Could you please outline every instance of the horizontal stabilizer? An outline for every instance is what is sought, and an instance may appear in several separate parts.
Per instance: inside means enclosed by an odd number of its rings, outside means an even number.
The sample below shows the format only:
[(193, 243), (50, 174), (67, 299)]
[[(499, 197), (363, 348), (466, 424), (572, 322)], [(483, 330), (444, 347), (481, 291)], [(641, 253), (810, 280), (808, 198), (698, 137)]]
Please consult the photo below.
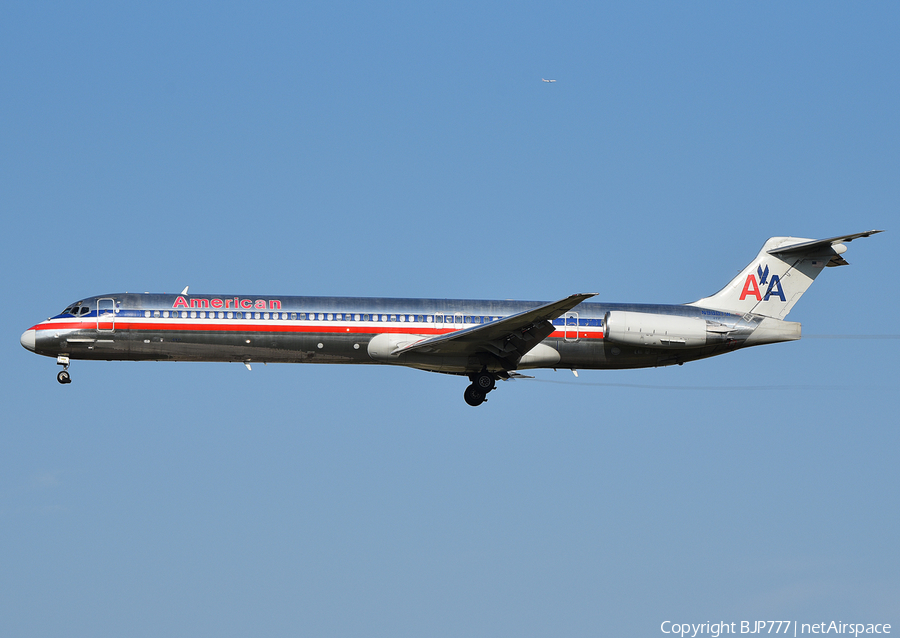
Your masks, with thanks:
[(783, 257), (794, 255), (809, 254), (823, 250), (833, 249), (836, 254), (832, 257), (826, 265), (831, 266), (849, 265), (840, 255), (847, 249), (841, 244), (851, 242), (855, 239), (867, 237), (884, 231), (881, 230), (872, 230), (866, 232), (820, 240), (806, 241), (779, 247), (768, 251), (771, 254)]

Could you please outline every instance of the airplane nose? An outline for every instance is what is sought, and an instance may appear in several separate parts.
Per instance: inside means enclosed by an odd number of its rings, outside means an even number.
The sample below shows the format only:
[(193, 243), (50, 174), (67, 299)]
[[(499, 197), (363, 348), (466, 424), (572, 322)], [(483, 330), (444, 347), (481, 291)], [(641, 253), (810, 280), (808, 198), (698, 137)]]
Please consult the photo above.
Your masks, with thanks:
[(35, 349), (35, 331), (36, 330), (32, 329), (27, 330), (21, 335), (20, 340), (21, 345), (27, 349), (33, 352)]

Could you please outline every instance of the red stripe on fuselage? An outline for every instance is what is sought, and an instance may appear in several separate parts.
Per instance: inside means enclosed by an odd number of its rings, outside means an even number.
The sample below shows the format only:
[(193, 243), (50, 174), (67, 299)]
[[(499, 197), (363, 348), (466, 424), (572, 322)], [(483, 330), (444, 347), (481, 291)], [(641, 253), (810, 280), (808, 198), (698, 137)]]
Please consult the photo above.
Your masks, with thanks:
[[(426, 328), (413, 324), (358, 326), (318, 325), (313, 324), (301, 325), (289, 325), (246, 323), (222, 323), (188, 322), (184, 323), (142, 322), (135, 322), (120, 319), (115, 322), (114, 333), (132, 331), (201, 332), (233, 332), (335, 334), (382, 334), (387, 333), (429, 335), (439, 335), (452, 333), (458, 331), (453, 329)], [(84, 322), (45, 322), (35, 325), (30, 329), (37, 330), (96, 330), (96, 320)], [(578, 331), (578, 339), (603, 339), (603, 331), (592, 331), (586, 332)], [(567, 332), (563, 330), (555, 330), (548, 338), (566, 338)], [(107, 334), (113, 330), (105, 330)]]

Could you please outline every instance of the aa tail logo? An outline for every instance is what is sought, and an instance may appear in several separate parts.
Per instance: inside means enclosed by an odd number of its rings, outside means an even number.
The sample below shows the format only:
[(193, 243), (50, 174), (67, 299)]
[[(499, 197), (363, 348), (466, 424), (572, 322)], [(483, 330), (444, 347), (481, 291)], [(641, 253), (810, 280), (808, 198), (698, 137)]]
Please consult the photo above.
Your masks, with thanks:
[[(781, 284), (780, 279), (778, 275), (772, 274), (769, 281), (769, 269), (767, 264), (764, 270), (761, 264), (757, 269), (757, 275), (752, 274), (748, 275), (739, 298), (743, 302), (748, 296), (754, 297), (759, 301), (769, 301), (770, 297), (774, 295), (779, 298), (784, 303), (786, 299)], [(768, 280), (768, 287), (763, 297), (761, 292), (761, 287), (766, 285)]]

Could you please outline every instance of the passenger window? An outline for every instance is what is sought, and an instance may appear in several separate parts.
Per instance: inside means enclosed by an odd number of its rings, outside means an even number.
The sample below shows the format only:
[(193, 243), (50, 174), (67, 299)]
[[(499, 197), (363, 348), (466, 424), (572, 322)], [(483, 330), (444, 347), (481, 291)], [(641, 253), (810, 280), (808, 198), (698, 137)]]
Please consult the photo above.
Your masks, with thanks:
[(435, 315), (434, 318), (434, 322), (438, 324), (441, 324), (443, 321), (443, 317), (438, 315)]
[(290, 316), (291, 320), (296, 320), (297, 318), (297, 314), (295, 313), (291, 313)]
[(261, 313), (258, 312), (254, 314), (254, 318), (257, 320), (261, 319)]
[(160, 316), (160, 312), (157, 310), (153, 312), (154, 319), (155, 318), (159, 318)]
[(147, 311), (144, 311), (144, 317), (147, 318), (151, 317), (151, 313), (149, 310), (145, 310)]
[(164, 318), (168, 318), (169, 316), (169, 312), (167, 311), (163, 311), (162, 315)]
[(355, 316), (354, 314), (354, 321), (360, 321), (361, 319), (361, 318), (360, 314), (356, 314)]

